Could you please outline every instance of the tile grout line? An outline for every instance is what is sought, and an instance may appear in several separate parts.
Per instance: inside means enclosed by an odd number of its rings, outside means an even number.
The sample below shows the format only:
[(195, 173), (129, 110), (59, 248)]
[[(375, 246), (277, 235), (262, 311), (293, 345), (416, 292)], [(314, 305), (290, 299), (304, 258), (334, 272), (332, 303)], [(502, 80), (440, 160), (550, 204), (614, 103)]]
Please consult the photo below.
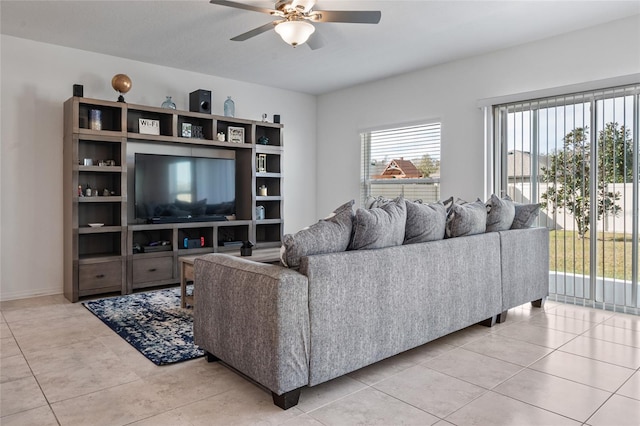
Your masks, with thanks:
[[(3, 318), (6, 324), (9, 329), (14, 340), (16, 345), (20, 351), (20, 355), (23, 358), (29, 369), (31, 376), (36, 383), (40, 392), (45, 400), (47, 406), (54, 417), (58, 425), (62, 425), (58, 417), (53, 409), (52, 404), (42, 388), (42, 387), (33, 370), (31, 365), (26, 356), (20, 344), (16, 338), (11, 327), (7, 321), (3, 313)], [(23, 413), (40, 407), (35, 407), (30, 409), (21, 411), (13, 414)]]

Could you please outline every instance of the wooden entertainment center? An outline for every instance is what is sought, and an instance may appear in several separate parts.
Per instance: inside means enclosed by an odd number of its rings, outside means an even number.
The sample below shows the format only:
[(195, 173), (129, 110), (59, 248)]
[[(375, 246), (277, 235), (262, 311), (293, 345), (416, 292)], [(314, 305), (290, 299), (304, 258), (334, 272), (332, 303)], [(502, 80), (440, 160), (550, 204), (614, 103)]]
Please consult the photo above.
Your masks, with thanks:
[[(238, 252), (240, 241), (252, 241), (257, 249), (280, 246), (283, 230), (283, 184), (282, 180), (283, 126), (279, 124), (177, 110), (76, 97), (72, 97), (64, 103), (64, 295), (73, 303), (86, 296), (118, 292), (126, 295), (136, 289), (180, 283), (179, 257), (216, 252)], [(188, 150), (195, 156), (224, 156), (235, 159), (235, 216), (228, 220), (205, 222), (147, 223), (135, 218), (133, 186), (134, 170), (133, 155), (137, 152), (169, 152), (176, 149)], [(244, 143), (228, 142), (229, 127), (244, 129)], [(140, 132), (141, 119), (157, 124), (159, 134), (145, 134)], [(201, 240), (200, 248), (185, 247), (186, 240)], [(218, 133), (225, 134), (225, 141), (218, 141)], [(186, 132), (188, 128), (197, 129), (194, 133)], [(92, 187), (91, 195), (87, 195), (87, 187)]]

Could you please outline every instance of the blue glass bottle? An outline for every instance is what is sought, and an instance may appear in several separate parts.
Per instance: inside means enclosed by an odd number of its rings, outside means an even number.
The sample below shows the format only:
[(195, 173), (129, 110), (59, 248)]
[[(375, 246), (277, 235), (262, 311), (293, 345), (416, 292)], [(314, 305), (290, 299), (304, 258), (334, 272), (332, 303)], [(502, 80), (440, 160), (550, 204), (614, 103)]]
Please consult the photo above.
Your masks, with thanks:
[(234, 117), (235, 115), (235, 104), (233, 100), (232, 100), (230, 96), (228, 96), (224, 103), (224, 116), (230, 117)]

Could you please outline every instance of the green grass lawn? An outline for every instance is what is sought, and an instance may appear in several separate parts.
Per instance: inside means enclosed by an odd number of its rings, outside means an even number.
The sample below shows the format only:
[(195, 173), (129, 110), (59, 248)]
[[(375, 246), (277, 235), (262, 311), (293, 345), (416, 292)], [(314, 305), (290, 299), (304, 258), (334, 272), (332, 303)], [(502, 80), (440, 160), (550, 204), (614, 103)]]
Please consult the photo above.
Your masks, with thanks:
[[(588, 275), (590, 274), (590, 263), (589, 254), (591, 241), (588, 237), (580, 239), (575, 231), (560, 231), (550, 231), (550, 270)], [(598, 233), (597, 243), (597, 276), (601, 276), (623, 280), (631, 280), (632, 264), (632, 243), (630, 234)]]

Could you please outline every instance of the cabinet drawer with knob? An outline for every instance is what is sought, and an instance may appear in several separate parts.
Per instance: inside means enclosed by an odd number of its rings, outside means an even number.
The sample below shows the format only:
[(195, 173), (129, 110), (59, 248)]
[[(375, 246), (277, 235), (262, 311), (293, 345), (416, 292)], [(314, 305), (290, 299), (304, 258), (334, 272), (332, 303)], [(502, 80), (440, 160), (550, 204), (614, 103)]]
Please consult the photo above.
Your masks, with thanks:
[(114, 261), (79, 265), (79, 294), (82, 296), (114, 291), (121, 291), (121, 286), (123, 274), (123, 262), (118, 260)]
[(159, 257), (155, 258), (133, 259), (133, 285), (141, 283), (171, 279), (173, 278), (173, 257)]

